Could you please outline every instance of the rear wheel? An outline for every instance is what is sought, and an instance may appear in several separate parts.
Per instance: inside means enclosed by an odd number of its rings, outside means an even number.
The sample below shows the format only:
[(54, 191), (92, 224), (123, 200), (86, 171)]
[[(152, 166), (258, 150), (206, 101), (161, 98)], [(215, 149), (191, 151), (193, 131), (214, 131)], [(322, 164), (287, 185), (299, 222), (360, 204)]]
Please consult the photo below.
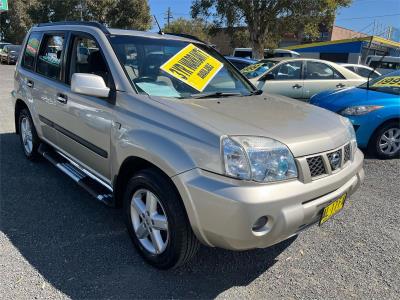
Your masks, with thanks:
[(371, 152), (381, 158), (386, 159), (394, 158), (400, 156), (400, 122), (394, 121), (389, 123), (385, 124), (376, 131), (372, 137), (370, 144), (370, 148)]
[(131, 238), (135, 246), (141, 255), (147, 262), (156, 267), (162, 269), (167, 269), (179, 266), (190, 260), (194, 255), (199, 247), (199, 243), (194, 234), (187, 218), (185, 210), (179, 195), (172, 184), (169, 179), (155, 169), (146, 169), (134, 175), (129, 181), (127, 185), (124, 197), (124, 207), (125, 221)]
[(39, 158), (38, 147), (39, 149), (40, 141), (35, 128), (30, 114), (27, 109), (22, 109), (19, 114), (19, 132), (21, 144), (23, 148), (24, 153), (27, 158), (31, 160), (35, 160)]

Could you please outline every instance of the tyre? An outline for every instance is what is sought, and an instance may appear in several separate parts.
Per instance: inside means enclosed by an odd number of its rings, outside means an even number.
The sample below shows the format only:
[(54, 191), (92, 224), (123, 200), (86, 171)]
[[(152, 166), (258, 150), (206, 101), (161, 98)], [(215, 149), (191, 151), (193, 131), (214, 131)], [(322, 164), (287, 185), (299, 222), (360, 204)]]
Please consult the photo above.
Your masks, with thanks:
[(125, 220), (129, 234), (136, 248), (144, 259), (150, 264), (160, 269), (168, 269), (177, 267), (187, 262), (195, 255), (199, 247), (199, 243), (194, 234), (189, 223), (183, 204), (178, 193), (169, 179), (158, 171), (154, 169), (146, 169), (134, 175), (128, 182), (124, 196), (124, 210)]
[(383, 125), (374, 133), (371, 139), (369, 147), (370, 153), (379, 157), (379, 158), (386, 159), (400, 157), (400, 124), (397, 120)]
[(30, 160), (37, 160), (40, 156), (38, 150), (40, 144), (40, 140), (38, 136), (32, 120), (32, 117), (27, 109), (22, 109), (19, 114), (18, 122), (19, 126), (19, 134), (21, 143), (25, 156)]

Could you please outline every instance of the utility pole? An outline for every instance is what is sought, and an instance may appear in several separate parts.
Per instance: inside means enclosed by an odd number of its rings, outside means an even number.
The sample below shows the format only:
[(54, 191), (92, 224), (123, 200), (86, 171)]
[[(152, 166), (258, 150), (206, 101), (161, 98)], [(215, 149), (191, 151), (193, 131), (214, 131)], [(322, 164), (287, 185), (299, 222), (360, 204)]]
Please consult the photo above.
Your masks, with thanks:
[(172, 8), (168, 7), (165, 18), (163, 19), (167, 20), (167, 28), (169, 28), (170, 24), (170, 19), (174, 18), (173, 17), (172, 14), (171, 9)]

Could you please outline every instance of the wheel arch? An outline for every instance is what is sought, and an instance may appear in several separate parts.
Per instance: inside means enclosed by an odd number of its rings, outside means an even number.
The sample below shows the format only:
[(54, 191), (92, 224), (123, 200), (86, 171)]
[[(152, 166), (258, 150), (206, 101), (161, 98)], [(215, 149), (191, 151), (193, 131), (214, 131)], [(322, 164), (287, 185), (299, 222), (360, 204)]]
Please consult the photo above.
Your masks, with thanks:
[(21, 110), (26, 109), (29, 111), (29, 107), (28, 106), (23, 100), (19, 99), (17, 99), (15, 103), (14, 115), (14, 119), (15, 125), (16, 134), (19, 134), (19, 115), (21, 111)]
[(373, 138), (376, 134), (382, 127), (387, 125), (389, 123), (396, 122), (400, 123), (400, 116), (396, 117), (392, 117), (387, 119), (378, 125), (374, 130), (370, 136), (368, 142), (368, 144), (369, 146)]
[(124, 190), (124, 188), (131, 177), (136, 173), (142, 170), (151, 168), (157, 171), (169, 181), (175, 189), (178, 195), (180, 195), (178, 190), (174, 183), (171, 179), (166, 172), (151, 162), (143, 158), (135, 156), (126, 157), (119, 169), (118, 174), (114, 176), (113, 185), (114, 195), (115, 203), (114, 203), (116, 207), (121, 207), (122, 205)]

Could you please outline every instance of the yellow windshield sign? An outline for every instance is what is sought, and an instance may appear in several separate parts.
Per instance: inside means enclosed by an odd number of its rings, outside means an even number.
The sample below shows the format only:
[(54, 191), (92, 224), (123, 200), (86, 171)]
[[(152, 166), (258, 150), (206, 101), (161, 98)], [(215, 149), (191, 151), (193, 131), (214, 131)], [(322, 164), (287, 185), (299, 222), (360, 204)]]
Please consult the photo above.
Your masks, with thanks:
[(263, 66), (263, 63), (255, 63), (257, 64), (253, 64), (246, 67), (241, 70), (241, 72), (245, 73), (249, 73), (254, 71)]
[(160, 69), (189, 85), (199, 91), (203, 91), (208, 84), (219, 71), (223, 67), (223, 63), (222, 63), (193, 44), (190, 44), (177, 53), (161, 66)]
[(373, 84), (374, 87), (400, 87), (400, 76), (388, 76), (390, 77), (386, 77)]

